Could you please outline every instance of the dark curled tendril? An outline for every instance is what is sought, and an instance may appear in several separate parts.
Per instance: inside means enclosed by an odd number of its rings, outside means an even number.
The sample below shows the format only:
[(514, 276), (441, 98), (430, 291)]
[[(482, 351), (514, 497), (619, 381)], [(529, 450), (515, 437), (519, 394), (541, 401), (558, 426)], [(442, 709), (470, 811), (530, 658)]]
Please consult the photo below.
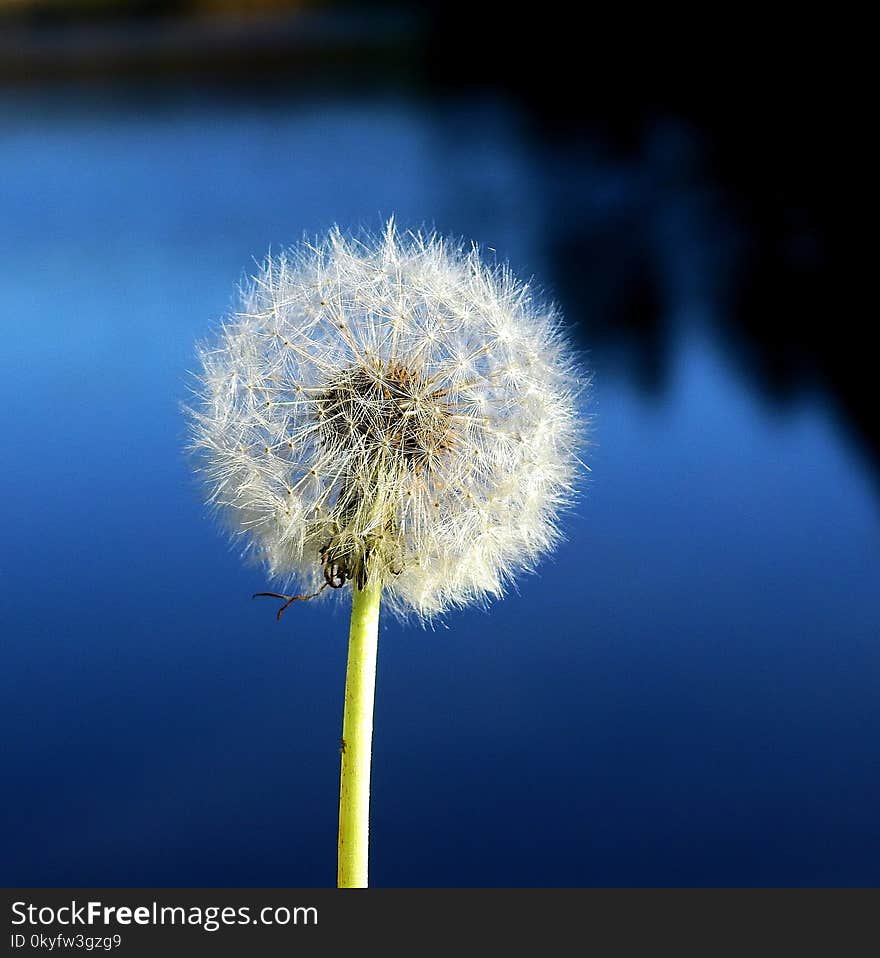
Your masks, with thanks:
[(253, 594), (251, 598), (262, 597), (270, 597), (279, 599), (285, 602), (277, 611), (276, 618), (280, 622), (283, 613), (296, 601), (307, 601), (318, 596), (329, 583), (324, 583), (315, 593), (309, 594), (290, 596), (272, 592), (261, 592)]

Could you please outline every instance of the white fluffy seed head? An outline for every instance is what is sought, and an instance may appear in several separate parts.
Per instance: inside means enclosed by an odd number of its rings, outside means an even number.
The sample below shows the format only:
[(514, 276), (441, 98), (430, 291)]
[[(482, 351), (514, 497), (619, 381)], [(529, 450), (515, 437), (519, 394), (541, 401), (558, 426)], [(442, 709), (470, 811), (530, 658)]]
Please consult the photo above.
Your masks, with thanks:
[(192, 437), (212, 503), (272, 574), (310, 591), (379, 579), (392, 610), (428, 618), (446, 609), (499, 596), (516, 573), (531, 566), (557, 542), (559, 511), (570, 502), (582, 435), (577, 399), (584, 382), (552, 311), (533, 303), (529, 290), (505, 269), (484, 266), (476, 250), (449, 243), (434, 234), (398, 233), (391, 221), (381, 236), (350, 239), (334, 229), (322, 242), (301, 245), (266, 261), (242, 290), (239, 310), (227, 318), (214, 341), (201, 347), (196, 402), (190, 410)]

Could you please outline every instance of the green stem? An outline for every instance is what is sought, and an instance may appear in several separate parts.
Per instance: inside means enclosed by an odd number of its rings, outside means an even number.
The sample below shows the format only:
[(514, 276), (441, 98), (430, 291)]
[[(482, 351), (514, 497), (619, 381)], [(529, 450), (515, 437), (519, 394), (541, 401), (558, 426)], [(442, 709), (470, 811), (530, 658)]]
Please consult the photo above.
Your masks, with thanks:
[(368, 887), (368, 843), (370, 775), (379, 614), (381, 585), (368, 583), (362, 591), (352, 584), (353, 595), (346, 680), (342, 743), (338, 844), (338, 888)]

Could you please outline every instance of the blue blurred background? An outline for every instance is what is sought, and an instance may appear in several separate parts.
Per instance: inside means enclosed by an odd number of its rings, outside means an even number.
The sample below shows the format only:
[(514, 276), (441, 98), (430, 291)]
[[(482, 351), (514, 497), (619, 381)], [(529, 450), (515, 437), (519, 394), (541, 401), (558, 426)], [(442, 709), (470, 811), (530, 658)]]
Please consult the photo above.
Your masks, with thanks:
[(274, 3), (19, 3), (0, 8), (0, 286), (3, 290), (0, 608), (3, 640), (0, 877), (5, 885), (306, 886), (334, 884), (338, 767), (346, 636), (345, 615), (304, 603), (276, 623), (274, 606), (248, 598), (271, 583), (241, 560), (207, 519), (185, 457), (181, 412), (195, 342), (231, 304), (233, 286), (255, 257), (332, 225), (379, 225), (384, 215), (472, 238), (548, 289), (594, 373), (592, 474), (558, 553), (491, 610), (451, 614), (432, 632), (384, 621), (380, 642), (372, 810), (372, 883), (387, 886), (877, 885), (880, 881), (880, 642), (880, 443), (861, 313), (842, 308), (829, 243), (842, 180), (839, 118), (801, 30), (785, 56), (768, 32), (675, 45), (676, 24), (644, 25), (640, 41), (609, 22), (574, 31), (560, 10), (502, 23), (456, 4), (415, 8)]

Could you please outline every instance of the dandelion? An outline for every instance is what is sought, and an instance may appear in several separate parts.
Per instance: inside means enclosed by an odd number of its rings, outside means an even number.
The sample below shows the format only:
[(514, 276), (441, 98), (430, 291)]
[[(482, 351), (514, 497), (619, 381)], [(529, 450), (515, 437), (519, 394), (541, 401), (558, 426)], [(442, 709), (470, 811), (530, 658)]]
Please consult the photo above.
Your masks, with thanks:
[(507, 269), (484, 266), (477, 251), (422, 232), (401, 235), (390, 221), (380, 237), (347, 238), (335, 229), (323, 240), (268, 258), (242, 290), (239, 310), (227, 318), (215, 340), (200, 348), (197, 401), (191, 410), (192, 440), (212, 505), (275, 579), (298, 586), (302, 594), (262, 593), (285, 600), (278, 617), (293, 601), (351, 592), (352, 606), (344, 714), (339, 833), (339, 886), (366, 886), (370, 753), (380, 597), (394, 614), (430, 620), (446, 610), (497, 598), (518, 573), (531, 568), (559, 539), (559, 512), (571, 501), (581, 432), (577, 398), (583, 382), (554, 312), (541, 306)]

